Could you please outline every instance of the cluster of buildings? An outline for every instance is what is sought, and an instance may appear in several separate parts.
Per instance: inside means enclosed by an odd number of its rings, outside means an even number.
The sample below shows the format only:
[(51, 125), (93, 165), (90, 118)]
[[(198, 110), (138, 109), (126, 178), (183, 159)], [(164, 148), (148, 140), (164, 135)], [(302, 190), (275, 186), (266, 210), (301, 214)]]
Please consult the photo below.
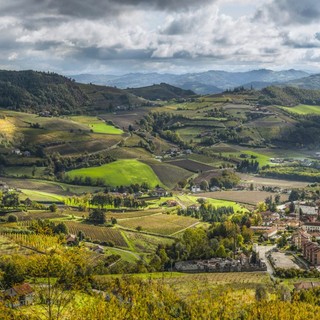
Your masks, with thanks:
[(261, 260), (254, 264), (250, 263), (250, 259), (245, 255), (241, 254), (238, 260), (233, 259), (229, 258), (214, 258), (207, 260), (180, 261), (175, 263), (175, 269), (180, 272), (196, 273), (203, 272), (239, 272), (262, 271), (266, 271), (267, 269), (266, 264)]
[(293, 234), (292, 239), (293, 244), (298, 248), (296, 249), (302, 250), (303, 257), (310, 263), (310, 265), (317, 267), (320, 266), (320, 246), (317, 242), (311, 241), (315, 239), (312, 235), (306, 232), (302, 229), (299, 230)]

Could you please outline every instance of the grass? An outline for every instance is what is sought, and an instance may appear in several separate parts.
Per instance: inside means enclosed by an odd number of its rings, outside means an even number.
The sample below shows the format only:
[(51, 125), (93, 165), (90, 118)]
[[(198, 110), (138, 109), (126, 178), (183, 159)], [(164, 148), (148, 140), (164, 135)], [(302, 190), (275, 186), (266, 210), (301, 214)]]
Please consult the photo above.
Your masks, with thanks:
[(194, 174), (189, 171), (179, 167), (166, 163), (153, 160), (145, 160), (143, 162), (149, 165), (157, 175), (161, 182), (165, 185), (171, 189), (175, 187), (177, 183), (186, 179), (188, 179)]
[(75, 116), (71, 118), (72, 120), (79, 123), (84, 124), (91, 130), (95, 133), (106, 134), (120, 135), (124, 133), (123, 132), (122, 130), (106, 123), (106, 122), (95, 117), (85, 116)]
[[(251, 205), (255, 205), (259, 202), (260, 202), (264, 201), (267, 197), (271, 196), (275, 197), (275, 193), (268, 192), (264, 191), (222, 191), (218, 192), (204, 193), (203, 196), (207, 197), (211, 197), (215, 199), (219, 199), (229, 201), (242, 203)], [(288, 195), (286, 194), (281, 194), (281, 201), (284, 201), (283, 202), (288, 200)]]
[(175, 215), (159, 214), (161, 215), (142, 217), (144, 218), (135, 218), (127, 220), (122, 221), (118, 221), (118, 224), (123, 227), (131, 229), (136, 229), (138, 226), (142, 228), (142, 231), (146, 231), (151, 233), (165, 235), (170, 235), (180, 231), (186, 228), (190, 227), (198, 222), (198, 220), (193, 218)]
[[(244, 208), (239, 204), (235, 202), (226, 200), (221, 200), (210, 198), (210, 196), (214, 193), (204, 193), (206, 194), (202, 194), (199, 196), (186, 195), (182, 195), (176, 196), (176, 197), (179, 202), (180, 203), (187, 207), (191, 205), (198, 204), (199, 204), (197, 200), (200, 198), (206, 198), (206, 203), (211, 204), (217, 208), (224, 207), (233, 207), (235, 212), (242, 212), (247, 210)], [(218, 196), (218, 193), (215, 192), (214, 195)]]
[(320, 106), (316, 106), (300, 104), (301, 105), (299, 105), (292, 107), (278, 107), (286, 111), (302, 115), (315, 114), (319, 115), (320, 113)]
[(121, 186), (119, 185), (127, 186), (131, 184), (140, 184), (144, 182), (148, 184), (150, 187), (154, 187), (157, 185), (161, 185), (161, 182), (157, 176), (151, 168), (147, 165), (137, 160), (133, 159), (131, 160), (120, 160), (107, 164), (97, 167), (86, 168), (69, 171), (67, 174), (71, 179), (75, 178), (76, 176), (81, 177), (90, 177), (94, 179), (100, 178), (104, 180), (105, 185), (116, 186)]
[(63, 202), (65, 198), (62, 196), (57, 194), (40, 191), (34, 190), (24, 189), (20, 189), (22, 193), (20, 196), (20, 199), (24, 199), (28, 198), (33, 201), (42, 202)]

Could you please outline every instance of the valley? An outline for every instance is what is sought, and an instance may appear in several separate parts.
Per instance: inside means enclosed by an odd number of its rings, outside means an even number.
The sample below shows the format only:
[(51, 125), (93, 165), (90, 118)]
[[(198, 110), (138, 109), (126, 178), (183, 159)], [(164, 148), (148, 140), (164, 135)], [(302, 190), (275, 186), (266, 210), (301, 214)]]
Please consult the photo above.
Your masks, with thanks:
[[(296, 91), (269, 88), (262, 92), (241, 87), (221, 93), (202, 96), (163, 84), (129, 91), (132, 101), (143, 101), (144, 104), (106, 105), (106, 101), (115, 100), (120, 93), (100, 87), (79, 84), (71, 83), (90, 97), (91, 104), (67, 113), (58, 105), (55, 113), (37, 110), (32, 107), (14, 108), (2, 106), (0, 110), (0, 254), (10, 259), (17, 259), (27, 266), (22, 278), (35, 286), (44, 276), (45, 266), (37, 272), (24, 260), (38, 261), (42, 255), (49, 259), (75, 259), (73, 265), (92, 273), (93, 278), (87, 281), (96, 289), (115, 285), (112, 281), (129, 281), (133, 287), (137, 281), (143, 283), (149, 278), (157, 284), (172, 287), (183, 301), (191, 300), (190, 287), (211, 289), (214, 295), (226, 285), (228, 299), (233, 299), (242, 292), (253, 303), (260, 285), (273, 297), (281, 287), (273, 279), (282, 279), (285, 271), (274, 265), (272, 278), (268, 274), (265, 262), (254, 249), (257, 243), (272, 248), (276, 243), (281, 253), (296, 249), (290, 240), (299, 230), (296, 213), (300, 205), (316, 208), (320, 190), (320, 129), (318, 119), (318, 104), (306, 105), (308, 91), (302, 91), (301, 102), (291, 106), (277, 103), (300, 99)], [(319, 275), (308, 261), (303, 279)], [(119, 280), (122, 274), (130, 275), (129, 280)], [(79, 279), (70, 285), (77, 291)]]

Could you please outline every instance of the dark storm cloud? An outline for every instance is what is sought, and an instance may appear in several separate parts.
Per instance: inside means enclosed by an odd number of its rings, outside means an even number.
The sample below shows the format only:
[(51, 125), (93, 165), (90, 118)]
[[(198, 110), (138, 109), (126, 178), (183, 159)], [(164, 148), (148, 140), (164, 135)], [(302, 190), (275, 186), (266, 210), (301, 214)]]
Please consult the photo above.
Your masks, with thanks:
[(143, 9), (169, 10), (178, 11), (182, 11), (191, 7), (199, 7), (203, 5), (215, 2), (217, 0), (200, 0), (196, 1), (192, 0), (114, 0), (34, 0), (0, 0), (0, 15), (24, 16), (27, 20), (30, 16), (35, 16), (43, 14), (50, 15), (61, 15), (66, 17), (81, 18), (94, 19), (106, 17), (122, 13), (131, 7), (135, 7)]
[(257, 20), (265, 19), (266, 18), (273, 21), (278, 24), (288, 25), (291, 24), (309, 24), (318, 21), (320, 18), (320, 0), (273, 0), (272, 2), (267, 4), (257, 11), (255, 18)]
[(94, 46), (90, 47), (82, 48), (77, 49), (73, 56), (80, 59), (99, 60), (125, 60), (134, 59), (139, 60), (148, 59), (152, 57), (153, 50), (149, 49), (143, 49), (129, 50), (124, 48), (120, 49), (119, 47), (101, 48)]

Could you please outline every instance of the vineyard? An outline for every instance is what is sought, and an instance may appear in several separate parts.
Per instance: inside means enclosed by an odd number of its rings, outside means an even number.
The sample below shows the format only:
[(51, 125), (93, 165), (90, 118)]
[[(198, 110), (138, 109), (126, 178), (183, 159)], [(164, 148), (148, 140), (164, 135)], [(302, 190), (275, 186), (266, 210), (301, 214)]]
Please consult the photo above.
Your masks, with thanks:
[(236, 273), (217, 273), (195, 274), (181, 275), (170, 277), (163, 278), (165, 279), (163, 280), (178, 292), (182, 294), (189, 294), (193, 290), (201, 290), (218, 288), (225, 288), (230, 287), (234, 289), (242, 289), (246, 290), (254, 288), (257, 284), (272, 285), (268, 274), (264, 272), (238, 272)]
[(161, 214), (159, 215), (149, 216), (142, 218), (144, 219), (138, 218), (134, 218), (127, 220), (119, 221), (119, 225), (120, 225), (126, 228), (135, 229), (138, 227), (141, 227), (143, 232), (144, 231), (161, 234), (162, 235), (170, 235), (186, 228), (190, 227), (194, 224), (198, 223), (198, 220), (190, 217), (186, 217), (175, 215), (171, 215)]
[(45, 252), (50, 248), (60, 246), (61, 242), (58, 237), (45, 235), (30, 234), (18, 233), (2, 232), (2, 236), (3, 235), (14, 242), (15, 243), (21, 246), (26, 247), (33, 250), (41, 252)]
[(136, 232), (126, 232), (126, 235), (129, 240), (134, 246), (138, 251), (147, 252), (154, 252), (157, 248), (159, 244), (167, 245), (172, 244), (173, 240), (160, 237), (152, 236), (153, 235), (148, 235)]
[(79, 230), (80, 231), (84, 232), (85, 236), (90, 238), (92, 240), (90, 241), (95, 241), (106, 242), (111, 241), (117, 246), (122, 247), (126, 247), (128, 246), (120, 231), (119, 230), (107, 227), (101, 227), (87, 224), (74, 222), (70, 221), (65, 221), (70, 233), (74, 234), (78, 234)]

